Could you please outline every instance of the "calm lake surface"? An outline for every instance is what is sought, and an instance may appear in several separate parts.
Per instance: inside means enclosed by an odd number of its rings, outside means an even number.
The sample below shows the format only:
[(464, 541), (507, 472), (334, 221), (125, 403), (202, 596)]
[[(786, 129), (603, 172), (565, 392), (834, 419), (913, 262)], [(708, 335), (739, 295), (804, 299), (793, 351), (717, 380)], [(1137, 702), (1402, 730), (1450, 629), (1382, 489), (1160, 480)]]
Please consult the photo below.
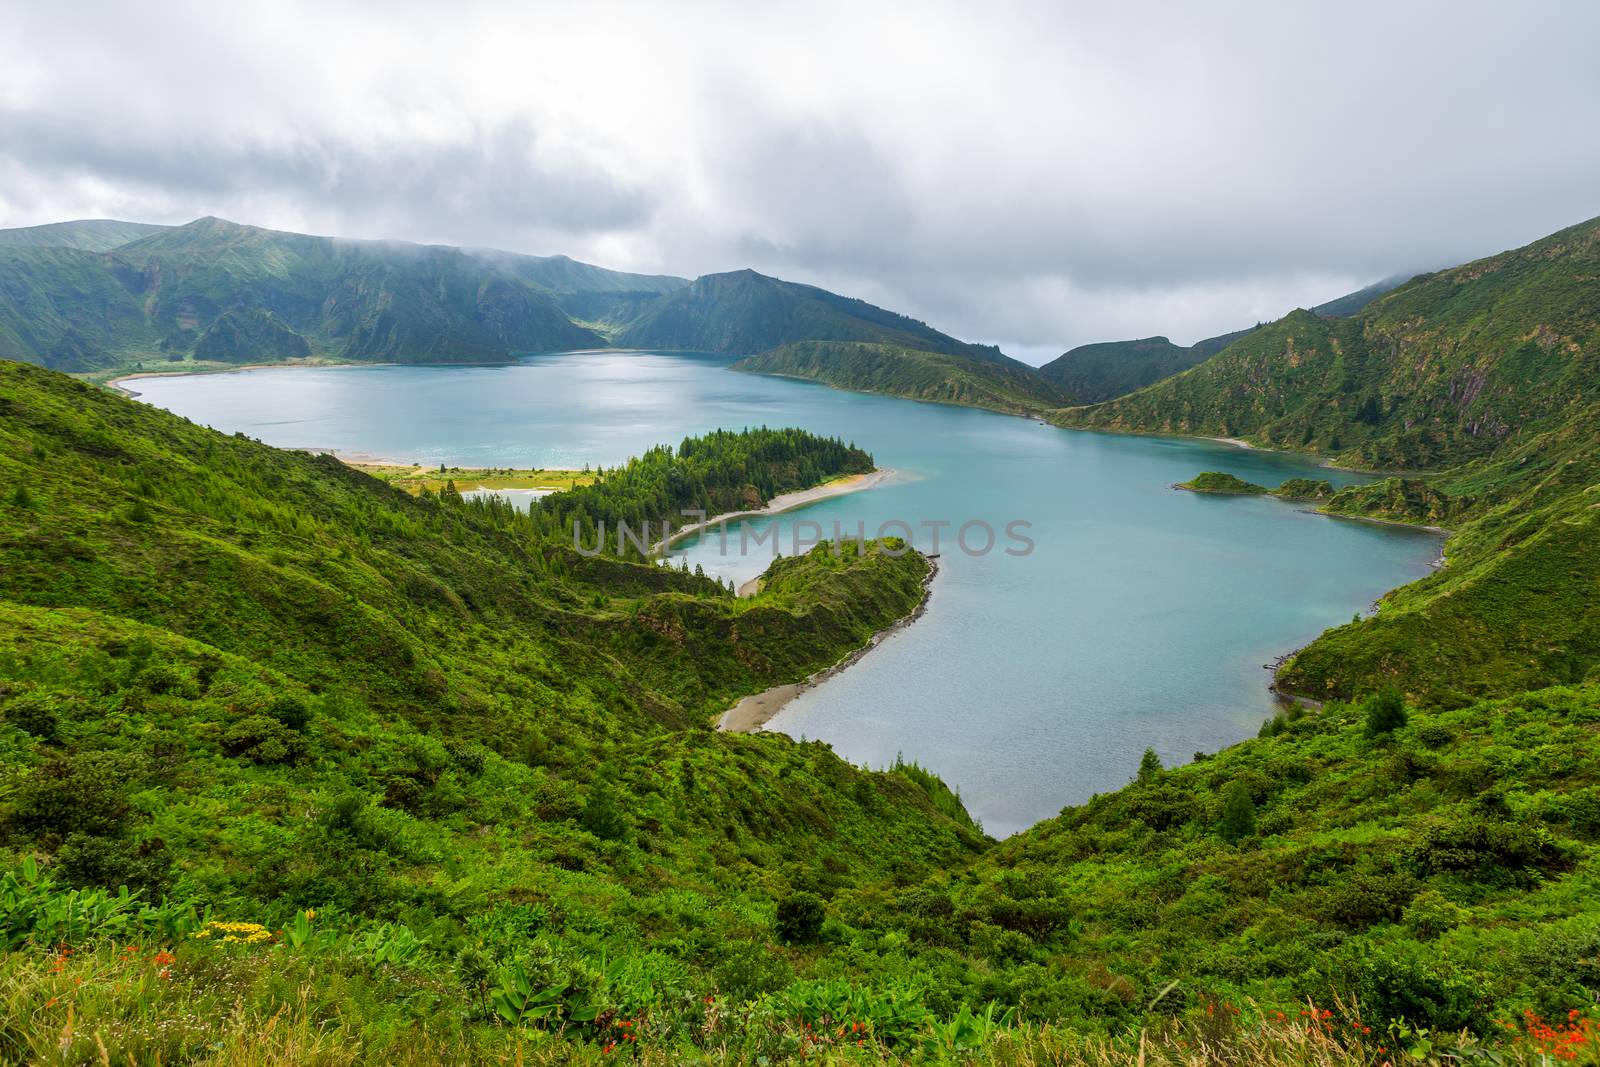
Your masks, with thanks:
[[(328, 449), (391, 460), (469, 466), (572, 467), (615, 464), (650, 447), (716, 428), (794, 426), (855, 441), (897, 474), (880, 487), (783, 515), (778, 537), (787, 552), (798, 520), (872, 533), (888, 519), (911, 524), (919, 548), (931, 549), (931, 523), (944, 521), (940, 567), (928, 613), (855, 665), (787, 706), (770, 728), (825, 741), (856, 763), (880, 767), (902, 754), (941, 774), (992, 834), (1006, 835), (1130, 779), (1147, 745), (1171, 765), (1251, 736), (1275, 709), (1264, 665), (1363, 610), (1385, 591), (1424, 575), (1439, 553), (1439, 538), (1417, 531), (1328, 518), (1273, 499), (1203, 497), (1169, 488), (1203, 470), (1224, 470), (1271, 487), (1287, 477), (1313, 475), (1346, 485), (1362, 476), (1326, 470), (1306, 459), (1197, 440), (1129, 437), (1060, 430), (1017, 418), (729, 372), (727, 358), (678, 354), (605, 352), (533, 357), (510, 366), (297, 368), (144, 379), (129, 384), (146, 400), (198, 422), (281, 446)], [(730, 526), (727, 556), (715, 535), (683, 547), (691, 562), (738, 583), (764, 570), (773, 550), (738, 556), (739, 528)], [(975, 518), (991, 524), (1001, 541), (987, 556), (969, 556), (953, 546), (955, 529)], [(1036, 548), (1024, 557), (1006, 555), (1005, 524), (1024, 520)]]

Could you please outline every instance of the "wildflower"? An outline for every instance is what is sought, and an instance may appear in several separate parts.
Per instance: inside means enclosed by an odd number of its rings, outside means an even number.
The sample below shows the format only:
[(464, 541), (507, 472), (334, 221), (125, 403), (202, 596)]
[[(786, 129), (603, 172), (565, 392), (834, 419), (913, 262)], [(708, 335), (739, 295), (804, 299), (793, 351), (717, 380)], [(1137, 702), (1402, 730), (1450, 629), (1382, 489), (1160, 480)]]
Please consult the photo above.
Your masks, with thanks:
[(219, 940), (229, 943), (256, 944), (272, 940), (273, 935), (269, 929), (257, 923), (208, 921), (201, 930), (192, 935), (195, 939), (209, 939), (215, 934), (221, 934)]
[(160, 966), (165, 966), (175, 961), (175, 955), (164, 950), (155, 953), (152, 958), (153, 962)]

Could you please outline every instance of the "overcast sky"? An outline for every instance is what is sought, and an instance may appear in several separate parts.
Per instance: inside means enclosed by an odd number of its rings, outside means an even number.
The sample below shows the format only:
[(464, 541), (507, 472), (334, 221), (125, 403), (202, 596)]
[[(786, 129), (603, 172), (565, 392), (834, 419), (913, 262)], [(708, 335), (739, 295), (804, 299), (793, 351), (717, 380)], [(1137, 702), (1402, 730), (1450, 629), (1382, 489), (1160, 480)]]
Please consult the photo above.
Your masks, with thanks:
[(93, 216), (176, 223), (207, 214), (285, 229), (560, 253), (618, 268), (692, 275), (747, 266), (863, 297), (1038, 363), (1077, 343), (1163, 333), (1182, 344), (1336, 296), (1385, 275), (1472, 259), (1600, 214), (1600, 4), (1571, 3), (1107, 4), (639, 4), (243, 4), (12, 3), (0, 8), (0, 227)]

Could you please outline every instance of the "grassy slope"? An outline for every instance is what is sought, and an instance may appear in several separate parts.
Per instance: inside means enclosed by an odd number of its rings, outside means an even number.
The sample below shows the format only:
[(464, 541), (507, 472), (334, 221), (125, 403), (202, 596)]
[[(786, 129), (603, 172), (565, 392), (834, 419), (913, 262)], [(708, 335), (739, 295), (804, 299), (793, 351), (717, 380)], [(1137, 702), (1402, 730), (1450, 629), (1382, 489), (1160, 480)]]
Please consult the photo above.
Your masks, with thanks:
[(899, 892), (855, 895), (850, 920), (871, 930), (898, 930), (918, 943), (956, 948), (991, 960), (991, 985), (1045, 1017), (1138, 1017), (1164, 987), (1177, 981), (1161, 1012), (1210, 1014), (1206, 1005), (1265, 1006), (1359, 1001), (1370, 1020), (1401, 1016), (1432, 1027), (1493, 1032), (1494, 1020), (1524, 1009), (1563, 1015), (1600, 984), (1600, 911), (1600, 689), (1556, 689), (1448, 712), (1412, 710), (1409, 723), (1393, 733), (1371, 736), (1360, 708), (1339, 704), (1273, 721), (1262, 738), (1141, 780), (1009, 839), (967, 868)]
[(788, 344), (737, 362), (734, 370), (801, 378), (843, 388), (1014, 413), (1032, 413), (1061, 403), (1065, 395), (1027, 365), (910, 349), (890, 344), (809, 341)]

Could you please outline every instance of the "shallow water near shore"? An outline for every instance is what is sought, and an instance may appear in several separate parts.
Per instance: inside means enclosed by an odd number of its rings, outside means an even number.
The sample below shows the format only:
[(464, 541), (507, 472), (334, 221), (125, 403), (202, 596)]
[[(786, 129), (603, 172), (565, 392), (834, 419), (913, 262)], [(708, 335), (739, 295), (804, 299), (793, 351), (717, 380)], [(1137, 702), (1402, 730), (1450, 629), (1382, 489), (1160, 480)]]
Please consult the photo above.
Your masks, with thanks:
[[(1439, 537), (1413, 530), (1329, 518), (1272, 498), (1213, 498), (1169, 488), (1203, 470), (1222, 470), (1267, 486), (1306, 475), (1348, 485), (1364, 476), (1319, 467), (1313, 460), (1201, 440), (1117, 436), (1060, 430), (1023, 419), (732, 373), (725, 357), (604, 351), (535, 357), (506, 366), (283, 368), (139, 380), (140, 399), (225, 431), (239, 431), (279, 446), (330, 449), (400, 461), (480, 467), (574, 467), (615, 464), (653, 445), (718, 428), (797, 426), (855, 441), (897, 473), (881, 485), (747, 526), (764, 532), (775, 521), (783, 550), (790, 549), (797, 521), (815, 522), (824, 536), (896, 520), (911, 526), (918, 548), (932, 550), (931, 523), (940, 523), (941, 568), (926, 615), (845, 670), (786, 704), (768, 728), (828, 741), (847, 759), (874, 766), (911, 758), (945, 777), (991, 834), (1006, 835), (1130, 779), (1144, 748), (1152, 745), (1170, 765), (1252, 735), (1275, 707), (1263, 665), (1366, 609), (1382, 592), (1425, 575), (1438, 555)], [(772, 544), (738, 555), (742, 524), (730, 524), (727, 555), (715, 533), (678, 546), (692, 564), (741, 584), (771, 562)], [(996, 531), (996, 546), (985, 555), (967, 554), (954, 542), (958, 527), (979, 519)], [(1007, 523), (1024, 521), (1032, 552), (1008, 556)], [(982, 547), (982, 528), (971, 527), (968, 545)]]

